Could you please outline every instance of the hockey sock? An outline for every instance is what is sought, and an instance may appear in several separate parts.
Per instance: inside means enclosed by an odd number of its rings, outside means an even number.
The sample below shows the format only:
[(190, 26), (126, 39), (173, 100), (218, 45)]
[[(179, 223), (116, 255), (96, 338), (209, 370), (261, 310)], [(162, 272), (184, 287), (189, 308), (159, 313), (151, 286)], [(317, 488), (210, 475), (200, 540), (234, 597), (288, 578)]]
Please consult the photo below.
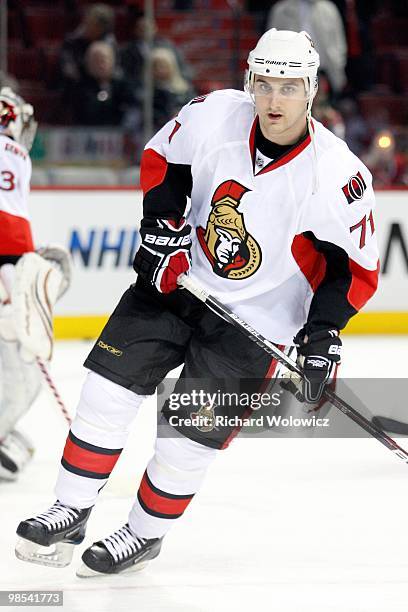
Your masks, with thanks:
[(217, 450), (199, 444), (187, 438), (158, 438), (156, 442), (155, 454), (149, 462), (142, 479), (134, 505), (129, 516), (129, 524), (133, 532), (141, 537), (148, 538), (163, 537), (174, 523), (175, 519), (181, 517), (184, 512), (203, 482), (208, 467), (217, 455)]
[(144, 398), (92, 372), (88, 376), (82, 391), (76, 415), (71, 427), (64, 450), (55, 491), (57, 498), (64, 504), (77, 508), (87, 508), (94, 505), (99, 492), (106, 483), (118, 459), (127, 439), (131, 422), (133, 421)]

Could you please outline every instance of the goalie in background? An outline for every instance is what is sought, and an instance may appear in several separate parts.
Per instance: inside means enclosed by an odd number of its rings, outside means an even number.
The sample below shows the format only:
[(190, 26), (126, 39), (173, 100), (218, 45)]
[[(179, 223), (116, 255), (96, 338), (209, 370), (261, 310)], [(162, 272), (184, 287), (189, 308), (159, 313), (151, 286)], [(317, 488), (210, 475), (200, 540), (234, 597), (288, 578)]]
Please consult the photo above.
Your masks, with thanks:
[(37, 128), (33, 108), (7, 86), (0, 90), (0, 320), (0, 480), (15, 480), (33, 453), (32, 443), (15, 428), (17, 422), (28, 410), (40, 392), (41, 380), (37, 359), (51, 360), (53, 344), (52, 309), (55, 302), (68, 288), (70, 280), (70, 256), (61, 246), (46, 247), (35, 252), (28, 211), (28, 202), (31, 174), (31, 162), (29, 154)]

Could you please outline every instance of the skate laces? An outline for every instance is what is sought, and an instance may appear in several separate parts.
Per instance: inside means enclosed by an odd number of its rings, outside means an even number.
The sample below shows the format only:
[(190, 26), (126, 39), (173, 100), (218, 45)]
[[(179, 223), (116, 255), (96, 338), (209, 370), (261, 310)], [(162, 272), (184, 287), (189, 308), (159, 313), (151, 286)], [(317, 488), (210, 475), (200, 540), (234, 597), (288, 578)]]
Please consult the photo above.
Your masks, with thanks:
[(67, 527), (78, 517), (81, 511), (64, 505), (57, 501), (49, 510), (35, 517), (35, 520), (43, 524), (50, 530), (57, 528)]
[(146, 539), (138, 537), (132, 533), (128, 525), (128, 523), (110, 536), (109, 536), (101, 541), (106, 547), (108, 551), (113, 557), (116, 562), (130, 556), (140, 550), (145, 543)]

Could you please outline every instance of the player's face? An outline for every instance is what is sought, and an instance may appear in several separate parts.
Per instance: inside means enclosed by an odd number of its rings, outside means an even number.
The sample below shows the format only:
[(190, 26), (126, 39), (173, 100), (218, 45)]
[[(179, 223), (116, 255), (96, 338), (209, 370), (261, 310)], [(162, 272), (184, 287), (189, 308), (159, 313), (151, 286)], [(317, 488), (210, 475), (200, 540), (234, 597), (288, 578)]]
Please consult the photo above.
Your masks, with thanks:
[(305, 132), (306, 126), (306, 116), (307, 96), (303, 79), (299, 78), (278, 78), (255, 75), (254, 89), (255, 105), (262, 133), (268, 140), (283, 145), (295, 143)]

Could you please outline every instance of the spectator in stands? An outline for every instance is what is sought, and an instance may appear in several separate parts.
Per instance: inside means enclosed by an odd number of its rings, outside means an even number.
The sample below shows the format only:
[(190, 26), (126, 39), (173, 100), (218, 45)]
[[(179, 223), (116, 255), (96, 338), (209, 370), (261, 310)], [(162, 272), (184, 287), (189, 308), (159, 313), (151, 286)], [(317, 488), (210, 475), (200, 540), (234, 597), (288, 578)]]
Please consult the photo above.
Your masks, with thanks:
[(78, 125), (99, 126), (118, 126), (126, 121), (126, 114), (134, 111), (138, 104), (135, 96), (130, 86), (124, 78), (115, 76), (115, 57), (113, 47), (105, 42), (99, 41), (91, 44), (85, 54), (85, 75), (76, 83), (72, 84), (68, 97), (73, 119)]
[(156, 24), (147, 20), (142, 12), (138, 12), (133, 16), (134, 21), (132, 29), (133, 37), (131, 41), (126, 45), (121, 54), (121, 65), (127, 79), (131, 81), (136, 88), (142, 88), (143, 84), (143, 76), (145, 61), (149, 53), (149, 45), (148, 40), (150, 40), (153, 48), (163, 48), (171, 50), (176, 58), (178, 68), (181, 74), (186, 81), (191, 82), (192, 76), (192, 69), (187, 63), (182, 53), (170, 40), (159, 35)]
[(395, 135), (390, 131), (379, 131), (374, 137), (367, 153), (361, 157), (373, 175), (373, 183), (374, 187), (382, 187), (402, 185), (408, 186), (408, 173), (407, 158), (406, 154), (397, 147)]
[(319, 87), (314, 100), (313, 111), (313, 116), (338, 137), (344, 140), (345, 138), (345, 125), (341, 114), (330, 104), (330, 85), (327, 76), (324, 74), (320, 74), (319, 79)]
[(186, 79), (182, 76), (178, 66), (176, 56), (170, 48), (158, 48), (152, 50), (152, 66), (154, 85), (154, 122), (156, 130), (163, 126), (164, 124), (177, 114), (180, 109), (195, 96), (195, 91)]
[(66, 37), (62, 45), (59, 58), (60, 76), (64, 83), (78, 82), (85, 74), (85, 55), (87, 50), (92, 43), (96, 41), (103, 41), (109, 44), (116, 52), (116, 41), (113, 33), (114, 27), (114, 11), (110, 6), (98, 3), (90, 6), (86, 11), (83, 20), (75, 31)]
[(346, 84), (346, 75), (345, 71), (347, 56), (347, 45), (342, 18), (335, 4), (330, 0), (279, 0), (270, 10), (267, 26), (267, 29), (274, 28), (285, 30), (299, 31), (306, 30), (314, 41), (320, 57), (320, 67), (328, 76), (332, 90), (335, 96), (341, 93)]
[(370, 132), (369, 127), (361, 113), (360, 113), (358, 105), (355, 99), (350, 97), (345, 97), (338, 102), (338, 108), (343, 118), (345, 125), (345, 139), (350, 150), (360, 157), (367, 148), (370, 142)]

